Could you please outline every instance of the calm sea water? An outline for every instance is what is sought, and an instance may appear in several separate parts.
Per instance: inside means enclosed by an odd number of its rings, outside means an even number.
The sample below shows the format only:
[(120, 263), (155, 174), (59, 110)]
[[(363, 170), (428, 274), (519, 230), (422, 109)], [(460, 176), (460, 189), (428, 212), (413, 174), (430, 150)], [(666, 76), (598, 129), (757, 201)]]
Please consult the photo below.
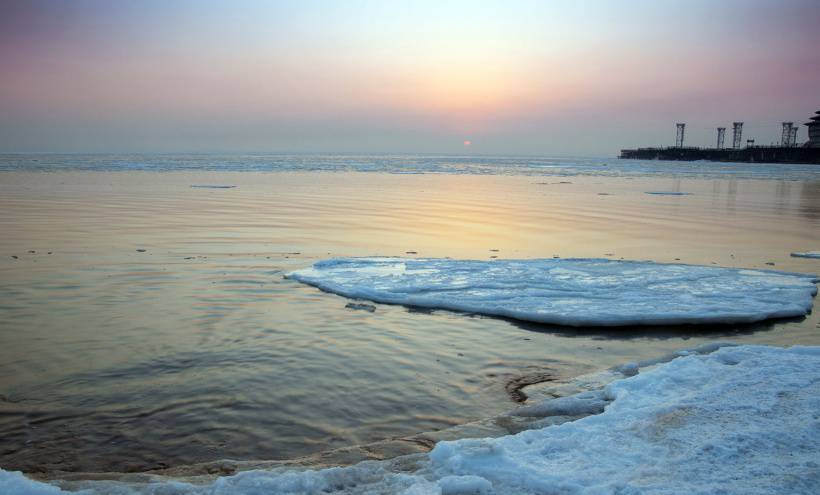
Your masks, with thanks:
[[(516, 406), (505, 385), (524, 376), (547, 376), (557, 380), (713, 340), (783, 344), (820, 344), (817, 312), (802, 320), (723, 328), (566, 329), (442, 311), (421, 311), (379, 304), (373, 312), (346, 307), (350, 301), (283, 278), (283, 273), (331, 256), (389, 255), (468, 258), (605, 257), (755, 267), (820, 272), (820, 261), (789, 257), (791, 251), (817, 249), (820, 244), (820, 173), (804, 166), (745, 166), (734, 172), (730, 165), (674, 164), (676, 172), (662, 172), (666, 164), (594, 160), (446, 157), (266, 156), (242, 157), (170, 156), (134, 157), (26, 155), (0, 159), (0, 374), (0, 468), (33, 471), (136, 471), (224, 459), (282, 459), (441, 428), (498, 413)], [(647, 191), (688, 192), (686, 196), (652, 196)]]
[(586, 157), (520, 157), (469, 155), (303, 154), (259, 153), (255, 154), (22, 154), (0, 154), (0, 171), (253, 171), (260, 172), (283, 171), (307, 171), (413, 173), (498, 175), (542, 175), (565, 176), (586, 175), (608, 177), (659, 177), (800, 180), (817, 180), (820, 172), (815, 164), (770, 164), (621, 160), (616, 158)]

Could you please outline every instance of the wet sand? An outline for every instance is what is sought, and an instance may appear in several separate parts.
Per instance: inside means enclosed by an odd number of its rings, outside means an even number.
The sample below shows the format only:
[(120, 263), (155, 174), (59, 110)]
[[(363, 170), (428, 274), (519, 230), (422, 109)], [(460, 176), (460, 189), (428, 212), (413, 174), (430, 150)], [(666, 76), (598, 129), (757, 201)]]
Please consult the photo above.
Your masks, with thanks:
[[(820, 260), (789, 257), (789, 253), (820, 248), (820, 182), (527, 176), (411, 175), (377, 173), (63, 172), (2, 172), (0, 184), (0, 468), (29, 471), (142, 471), (225, 459), (248, 460), (285, 459), (453, 426), (493, 415), (516, 406), (521, 390), (509, 385), (550, 376), (556, 381), (715, 340), (782, 345), (820, 343), (817, 312), (803, 319), (746, 326), (703, 328), (569, 329), (439, 311), (423, 311), (377, 304), (374, 311), (347, 305), (350, 301), (283, 278), (283, 273), (331, 256), (383, 255), (468, 258), (605, 257), (820, 273)], [(651, 195), (646, 192), (685, 192), (691, 195)]]

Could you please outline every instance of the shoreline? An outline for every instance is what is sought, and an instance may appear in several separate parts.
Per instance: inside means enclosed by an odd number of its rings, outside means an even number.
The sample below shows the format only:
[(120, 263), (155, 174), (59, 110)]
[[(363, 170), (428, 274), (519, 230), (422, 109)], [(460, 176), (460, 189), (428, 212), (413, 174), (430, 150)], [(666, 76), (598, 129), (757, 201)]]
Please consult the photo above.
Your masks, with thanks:
[[(349, 467), (365, 461), (385, 461), (427, 453), (439, 442), (475, 438), (496, 438), (519, 433), (528, 429), (541, 418), (515, 418), (514, 411), (551, 399), (573, 396), (585, 392), (602, 389), (612, 381), (633, 376), (639, 372), (682, 356), (694, 354), (708, 354), (722, 347), (732, 347), (738, 345), (731, 342), (718, 341), (713, 343), (683, 349), (638, 362), (631, 362), (574, 377), (534, 383), (527, 385), (528, 399), (499, 414), (439, 430), (422, 432), (399, 438), (391, 438), (376, 442), (333, 449), (291, 459), (269, 460), (241, 460), (227, 459), (134, 472), (88, 472), (56, 471), (44, 472), (32, 471), (23, 473), (32, 479), (51, 482), (79, 482), (93, 480), (108, 480), (129, 483), (145, 483), (158, 481), (183, 480), (199, 483), (211, 482), (220, 476), (232, 475), (245, 471), (291, 469), (300, 470), (339, 467)], [(559, 423), (578, 420), (581, 416), (573, 419), (560, 417)]]
[[(777, 386), (766, 375), (780, 369), (780, 358), (788, 370), (800, 369), (802, 359), (820, 359), (820, 347), (793, 347), (739, 346), (724, 342), (680, 351), (640, 363), (625, 363), (620, 368), (579, 378), (564, 387), (560, 395), (548, 391), (546, 400), (494, 417), (496, 423), (503, 418), (522, 426), (501, 436), (443, 438), (430, 453), (414, 453), (338, 466), (254, 462), (248, 463), (219, 462), (156, 473), (127, 474), (119, 476), (86, 473), (49, 480), (48, 485), (40, 485), (31, 478), (15, 478), (15, 473), (0, 471), (0, 478), (28, 493), (45, 493), (56, 485), (65, 490), (85, 489), (104, 492), (119, 487), (141, 493), (167, 485), (168, 493), (208, 493), (214, 487), (232, 487), (232, 494), (264, 486), (282, 493), (372, 493), (396, 493), (415, 485), (445, 489), (458, 479), (459, 486), (478, 486), (481, 493), (529, 486), (571, 482), (586, 485), (641, 486), (648, 482), (642, 465), (659, 469), (650, 481), (657, 488), (671, 482), (676, 488), (690, 483), (749, 489), (789, 486), (793, 493), (807, 493), (812, 479), (797, 477), (790, 481), (780, 477), (792, 467), (791, 461), (811, 458), (817, 443), (786, 449), (767, 443), (754, 443), (765, 461), (740, 464), (737, 458), (717, 450), (709, 455), (723, 458), (722, 473), (736, 473), (738, 469), (750, 469), (757, 474), (753, 477), (696, 479), (669, 470), (668, 462), (682, 462), (678, 454), (649, 459), (612, 479), (601, 477), (608, 465), (633, 461), (613, 459), (607, 452), (596, 452), (594, 461), (605, 466), (573, 466), (558, 472), (522, 471), (523, 466), (488, 463), (484, 457), (505, 456), (505, 462), (528, 463), (542, 458), (543, 453), (525, 448), (532, 442), (544, 441), (558, 455), (586, 455), (566, 453), (560, 441), (565, 432), (593, 435), (603, 426), (608, 434), (669, 449), (662, 439), (682, 429), (689, 440), (684, 448), (696, 456), (715, 441), (735, 442), (735, 435), (747, 435), (758, 430), (758, 423), (772, 423), (768, 415), (736, 415), (729, 425), (718, 426), (701, 423), (715, 409), (728, 408), (707, 391), (692, 401), (673, 389), (702, 386), (700, 380), (729, 366), (765, 367), (750, 384), (747, 377), (738, 381), (732, 368), (726, 368), (727, 376), (713, 376), (718, 382), (727, 381), (733, 396), (766, 412), (780, 403), (770, 403), (769, 393), (781, 398), (814, 378), (806, 371)], [(654, 436), (634, 435), (628, 426), (641, 408), (631, 411), (627, 405), (631, 402), (653, 404), (649, 413), (639, 412), (655, 421), (647, 426)], [(798, 422), (811, 402), (803, 391), (799, 410), (789, 409), (783, 419)], [(793, 423), (791, 434), (798, 440), (808, 425)], [(724, 386), (706, 381), (713, 390), (722, 390)], [(643, 394), (625, 393), (638, 385)], [(810, 461), (805, 474), (812, 478)], [(671, 396), (673, 405), (660, 396)], [(721, 431), (716, 436), (709, 432), (717, 428)], [(671, 386), (671, 392), (662, 389)]]

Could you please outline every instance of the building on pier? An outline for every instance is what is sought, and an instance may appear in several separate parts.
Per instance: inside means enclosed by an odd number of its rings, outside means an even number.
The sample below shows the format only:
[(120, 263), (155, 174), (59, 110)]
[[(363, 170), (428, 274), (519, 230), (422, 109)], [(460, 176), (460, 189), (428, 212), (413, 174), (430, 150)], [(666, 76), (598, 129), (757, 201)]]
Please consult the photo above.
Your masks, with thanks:
[(804, 145), (807, 147), (820, 148), (820, 111), (817, 111), (810, 121), (804, 124), (808, 127), (808, 133), (809, 141)]

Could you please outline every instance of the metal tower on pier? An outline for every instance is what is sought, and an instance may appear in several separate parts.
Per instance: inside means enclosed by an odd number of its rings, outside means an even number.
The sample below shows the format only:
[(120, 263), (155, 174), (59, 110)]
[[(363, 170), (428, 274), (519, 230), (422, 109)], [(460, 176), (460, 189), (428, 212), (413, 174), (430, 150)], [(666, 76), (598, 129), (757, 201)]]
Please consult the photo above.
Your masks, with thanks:
[(717, 149), (722, 149), (724, 146), (724, 141), (726, 128), (724, 127), (718, 127), (717, 130)]
[(733, 136), (732, 149), (740, 149), (741, 144), (742, 134), (743, 122), (733, 122)]
[(685, 123), (676, 123), (677, 130), (676, 135), (676, 147), (681, 148), (683, 147), (685, 127)]
[(797, 135), (798, 129), (796, 126), (791, 128), (790, 146), (793, 147), (797, 146)]
[(792, 138), (791, 140), (792, 134), (793, 122), (782, 122), (781, 146), (788, 147), (792, 145)]

